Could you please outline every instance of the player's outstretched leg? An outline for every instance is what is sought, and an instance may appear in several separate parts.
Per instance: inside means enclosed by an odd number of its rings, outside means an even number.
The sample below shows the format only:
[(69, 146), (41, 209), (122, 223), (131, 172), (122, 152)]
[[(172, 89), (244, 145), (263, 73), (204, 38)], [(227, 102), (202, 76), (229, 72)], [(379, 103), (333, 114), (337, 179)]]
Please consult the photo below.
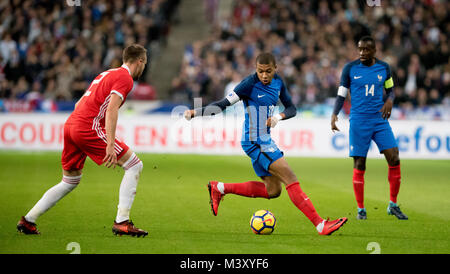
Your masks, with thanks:
[(218, 212), (218, 208), (221, 201), (226, 194), (233, 194), (246, 197), (255, 198), (264, 198), (266, 199), (275, 198), (279, 196), (281, 192), (281, 183), (277, 177), (273, 176), (261, 176), (264, 182), (256, 181), (249, 181), (241, 183), (224, 183), (216, 181), (211, 181), (207, 184), (209, 192), (211, 209), (214, 216), (217, 216)]
[(114, 234), (119, 235), (144, 236), (148, 235), (148, 232), (135, 227), (133, 223), (130, 219), (130, 211), (135, 198), (139, 178), (143, 168), (143, 163), (130, 149), (119, 161), (119, 163), (125, 171), (119, 190), (119, 200), (118, 209), (112, 230)]
[(343, 217), (336, 220), (326, 220), (322, 219), (316, 211), (310, 199), (301, 189), (298, 182), (296, 182), (285, 186), (291, 200), (297, 208), (301, 210), (304, 215), (313, 223), (317, 230), (320, 235), (330, 235), (336, 231), (341, 227), (347, 222), (347, 218)]
[(43, 214), (52, 207), (60, 200), (75, 188), (79, 183), (81, 179), (81, 170), (79, 171), (64, 171), (64, 173), (79, 174), (74, 176), (63, 175), (62, 181), (45, 192), (43, 196), (26, 215), (21, 218), (17, 225), (17, 230), (26, 234), (40, 234), (36, 227), (36, 222), (37, 218)]
[(288, 194), (291, 200), (294, 204), (313, 224), (317, 230), (320, 235), (330, 235), (341, 227), (347, 222), (347, 218), (343, 217), (333, 221), (325, 220), (319, 216), (312, 203), (308, 196), (303, 192), (301, 188), (297, 178), (288, 165), (283, 156), (271, 164), (269, 168), (269, 172), (278, 177), (281, 181), (285, 183)]

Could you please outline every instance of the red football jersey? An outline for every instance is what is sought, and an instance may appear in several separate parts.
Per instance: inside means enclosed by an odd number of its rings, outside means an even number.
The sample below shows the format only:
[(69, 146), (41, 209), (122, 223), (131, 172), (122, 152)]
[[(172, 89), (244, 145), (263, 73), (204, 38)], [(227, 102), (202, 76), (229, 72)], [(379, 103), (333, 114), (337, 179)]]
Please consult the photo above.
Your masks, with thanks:
[(119, 68), (111, 69), (100, 74), (95, 78), (79, 102), (77, 106), (68, 119), (66, 123), (75, 124), (81, 126), (85, 126), (91, 129), (96, 130), (105, 126), (105, 114), (112, 93), (119, 95), (122, 99), (122, 106), (125, 101), (128, 94), (133, 89), (133, 80), (131, 76), (129, 68), (124, 64)]

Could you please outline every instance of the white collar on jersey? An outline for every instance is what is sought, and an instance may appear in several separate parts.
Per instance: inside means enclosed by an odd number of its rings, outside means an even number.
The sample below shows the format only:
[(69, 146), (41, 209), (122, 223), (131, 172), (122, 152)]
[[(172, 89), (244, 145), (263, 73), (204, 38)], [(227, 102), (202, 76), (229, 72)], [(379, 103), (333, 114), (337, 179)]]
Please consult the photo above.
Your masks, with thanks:
[(126, 64), (124, 64), (120, 67), (126, 68), (124, 69), (128, 69), (127, 70), (131, 76), (131, 72), (129, 68)]

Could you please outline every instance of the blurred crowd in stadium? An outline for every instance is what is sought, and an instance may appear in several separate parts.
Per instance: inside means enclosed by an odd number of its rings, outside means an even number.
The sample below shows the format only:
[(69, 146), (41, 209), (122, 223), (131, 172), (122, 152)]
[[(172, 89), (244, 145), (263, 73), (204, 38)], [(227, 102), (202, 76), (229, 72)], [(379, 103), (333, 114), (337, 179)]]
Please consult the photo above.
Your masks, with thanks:
[[(423, 117), (433, 119), (443, 116), (450, 117), (450, 12), (450, 2), (442, 0), (381, 0), (382, 7), (370, 7), (365, 0), (332, 1), (286, 0), (235, 0), (229, 18), (207, 18), (213, 26), (208, 38), (186, 46), (180, 73), (171, 81), (170, 102), (189, 104), (196, 97), (203, 97), (205, 103), (220, 99), (244, 77), (254, 71), (254, 59), (260, 51), (269, 51), (276, 55), (280, 75), (285, 79), (294, 102), (299, 110), (321, 115), (330, 113), (344, 63), (358, 58), (356, 40), (363, 35), (370, 34), (377, 40), (377, 57), (390, 64), (396, 86), (393, 118)], [(121, 50), (123, 46), (135, 42), (149, 47), (152, 41), (164, 41), (169, 34), (170, 19), (180, 1), (166, 0), (128, 1), (83, 0), (81, 8), (66, 8), (64, 1), (0, 0), (0, 102), (15, 99), (30, 102), (49, 99), (50, 105), (41, 104), (45, 108), (51, 108), (51, 102), (58, 101), (72, 102), (80, 97), (92, 79), (101, 71), (121, 64)]]
[(396, 83), (394, 118), (419, 117), (439, 119), (442, 114), (450, 118), (450, 45), (450, 2), (435, 0), (381, 1), (382, 7), (370, 7), (365, 0), (359, 1), (325, 1), (292, 0), (278, 1), (244, 0), (234, 2), (234, 8), (230, 17), (218, 22), (208, 39), (196, 42), (186, 48), (180, 75), (172, 83), (172, 95), (175, 101), (187, 101), (200, 96), (210, 101), (222, 98), (226, 92), (254, 70), (254, 61), (257, 54), (262, 51), (269, 51), (276, 55), (278, 62), (279, 74), (284, 77), (297, 107), (318, 114), (330, 113), (336, 95), (342, 69), (345, 63), (359, 58), (356, 46), (357, 39), (364, 35), (371, 34), (377, 41), (377, 57), (389, 63)]
[[(73, 107), (73, 101), (81, 97), (91, 81), (101, 72), (111, 67), (116, 67), (122, 65), (122, 49), (129, 44), (138, 43), (149, 49), (152, 42), (164, 42), (170, 30), (170, 20), (180, 0), (123, 1), (119, 0), (83, 0), (76, 6), (77, 1), (71, 1), (72, 6), (68, 6), (67, 1), (37, 0), (0, 0), (0, 99), (15, 99), (26, 104), (16, 103), (17, 111), (36, 108), (36, 103), (45, 101), (49, 104), (40, 104), (40, 108), (54, 108), (54, 102), (61, 101), (70, 102), (69, 107)], [(14, 105), (9, 107), (15, 109)]]

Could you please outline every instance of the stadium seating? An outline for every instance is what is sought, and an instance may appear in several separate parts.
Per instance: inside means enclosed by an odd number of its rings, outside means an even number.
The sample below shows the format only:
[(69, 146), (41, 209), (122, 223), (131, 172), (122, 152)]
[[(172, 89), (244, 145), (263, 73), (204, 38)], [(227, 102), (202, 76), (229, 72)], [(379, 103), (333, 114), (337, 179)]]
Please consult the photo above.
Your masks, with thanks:
[(254, 59), (260, 51), (271, 51), (277, 58), (280, 75), (285, 79), (295, 103), (300, 110), (319, 115), (330, 113), (336, 94), (342, 68), (347, 62), (358, 58), (356, 46), (357, 39), (364, 35), (370, 34), (377, 39), (377, 57), (389, 63), (396, 83), (393, 119), (409, 118), (443, 119), (450, 116), (450, 86), (449, 15), (445, 11), (450, 9), (450, 3), (443, 1), (382, 1), (382, 7), (368, 6), (365, 1), (273, 1), (235, 1), (229, 18), (222, 20), (212, 36), (205, 40), (196, 42), (186, 47), (184, 59), (179, 76), (174, 79), (171, 92), (173, 100), (184, 100), (191, 103), (193, 97), (202, 97), (208, 101), (213, 101), (221, 98), (226, 85), (233, 82), (233, 72), (237, 72), (241, 79), (254, 70)]
[[(0, 6), (0, 84), (0, 111), (48, 111), (61, 110), (71, 103), (81, 97), (91, 81), (101, 72), (111, 67), (121, 66), (121, 55), (123, 47), (132, 43), (139, 43), (150, 49), (153, 43), (163, 43), (169, 34), (171, 18), (180, 0), (128, 1), (108, 1), (86, 0), (76, 2), (56, 1), (28, 1), (1, 1)], [(155, 94), (145, 96), (137, 93), (136, 98), (155, 99)], [(150, 83), (140, 83), (141, 89), (147, 87)], [(30, 101), (35, 103), (30, 107)]]
[[(368, 6), (366, 1), (297, 0), (275, 1), (246, 0), (234, 1), (228, 17), (218, 19), (207, 39), (186, 45), (182, 64), (168, 91), (156, 91), (148, 82), (139, 84), (145, 94), (135, 94), (134, 99), (144, 100), (155, 99), (158, 92), (168, 92), (171, 99), (167, 104), (192, 104), (193, 98), (202, 96), (204, 104), (222, 98), (226, 90), (253, 71), (255, 56), (262, 51), (271, 51), (277, 57), (280, 75), (285, 79), (294, 102), (300, 111), (317, 116), (330, 114), (342, 68), (346, 62), (357, 58), (355, 43), (361, 35), (372, 34), (377, 40), (377, 57), (389, 63), (394, 76), (396, 96), (392, 118), (447, 119), (450, 115), (450, 83), (449, 14), (450, 4), (446, 1), (382, 1), (382, 7)], [(143, 44), (149, 49), (153, 43), (164, 43), (170, 33), (171, 19), (180, 1), (174, 0), (132, 1), (112, 1), (82, 0), (80, 6), (70, 7), (63, 1), (27, 1), (2, 1), (0, 8), (0, 111), (51, 111), (67, 109), (67, 103), (76, 101), (96, 75), (107, 68), (121, 65), (120, 53), (123, 46), (135, 42)]]

